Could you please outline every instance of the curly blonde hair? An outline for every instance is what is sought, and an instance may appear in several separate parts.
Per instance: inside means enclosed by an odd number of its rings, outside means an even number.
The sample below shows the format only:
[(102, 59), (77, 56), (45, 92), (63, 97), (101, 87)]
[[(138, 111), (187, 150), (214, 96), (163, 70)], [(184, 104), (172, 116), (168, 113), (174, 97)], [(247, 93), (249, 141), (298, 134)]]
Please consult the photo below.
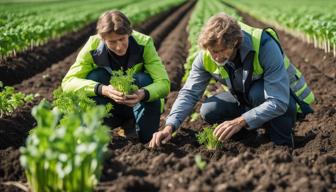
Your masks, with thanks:
[(224, 13), (220, 13), (211, 17), (203, 28), (200, 34), (198, 42), (200, 47), (203, 49), (207, 49), (216, 45), (222, 45), (226, 48), (232, 48), (234, 47), (236, 42), (237, 42), (238, 47), (242, 41), (243, 37), (243, 34), (239, 25), (237, 21)]

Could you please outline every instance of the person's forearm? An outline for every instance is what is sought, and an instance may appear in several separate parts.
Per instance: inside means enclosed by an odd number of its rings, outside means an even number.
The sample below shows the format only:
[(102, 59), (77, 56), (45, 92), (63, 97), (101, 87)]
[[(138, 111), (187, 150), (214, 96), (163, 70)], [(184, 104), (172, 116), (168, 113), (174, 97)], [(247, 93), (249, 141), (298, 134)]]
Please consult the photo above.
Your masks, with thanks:
[(185, 119), (192, 111), (194, 106), (198, 100), (199, 99), (197, 95), (192, 94), (192, 90), (182, 89), (179, 94), (175, 102), (172, 107), (171, 111), (167, 118), (166, 123), (166, 125), (173, 125), (174, 129), (174, 130), (178, 128)]
[(181, 89), (177, 98), (167, 119), (166, 124), (167, 125), (169, 124), (174, 125), (174, 128), (177, 129), (185, 119), (192, 111), (194, 106), (203, 94), (208, 84), (211, 77), (210, 73), (207, 72), (204, 68), (202, 58), (202, 52), (199, 52), (194, 61), (188, 78), (185, 84), (182, 89)]
[(281, 102), (275, 99), (269, 99), (260, 105), (244, 113), (242, 116), (245, 120), (248, 126), (247, 129), (253, 129), (257, 128), (261, 126), (272, 119), (277, 117), (285, 113), (287, 109), (287, 104)]

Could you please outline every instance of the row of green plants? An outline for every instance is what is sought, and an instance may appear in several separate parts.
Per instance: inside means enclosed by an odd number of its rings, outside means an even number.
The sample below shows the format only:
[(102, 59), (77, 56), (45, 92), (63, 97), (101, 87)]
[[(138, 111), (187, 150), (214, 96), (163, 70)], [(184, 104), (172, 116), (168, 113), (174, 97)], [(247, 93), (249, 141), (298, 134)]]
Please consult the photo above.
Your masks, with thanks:
[(109, 9), (118, 9), (130, 3), (136, 2), (134, 0), (116, 1), (98, 0), (100, 1), (88, 0), (83, 1), (49, 2), (38, 2), (2, 4), (0, 10), (0, 54), (3, 58), (9, 55), (15, 55), (15, 53), (41, 45), (51, 38), (57, 38), (67, 32), (75, 31), (89, 23), (94, 21), (102, 11)]
[(336, 58), (336, 2), (332, 0), (317, 1), (311, 0), (300, 0), (294, 1), (286, 0), (282, 1), (242, 0), (225, 0), (225, 2), (232, 4), (242, 11), (246, 12), (260, 20), (282, 29), (303, 40), (309, 43), (313, 43), (315, 47), (322, 48), (326, 53), (332, 52)]
[(156, 15), (169, 9), (176, 6), (180, 5), (186, 1), (187, 0), (163, 0), (159, 1), (155, 0), (141, 0), (143, 1), (138, 1), (125, 7), (120, 11), (122, 11), (128, 16), (133, 23), (134, 24), (138, 24), (144, 21), (150, 17)]
[(14, 87), (10, 86), (4, 86), (2, 82), (0, 80), (0, 118), (10, 115), (11, 113), (19, 107), (23, 106), (25, 103), (30, 102), (34, 99), (34, 95), (30, 94), (25, 94), (21, 92), (16, 91)]
[(135, 1), (137, 0), (118, 0), (114, 1), (104, 0), (85, 0), (83, 1), (65, 1), (61, 3), (56, 1), (44, 2), (14, 3), (6, 3), (0, 4), (0, 57), (4, 58), (10, 55), (15, 55), (19, 52), (36, 47), (45, 43), (52, 38), (58, 38), (65, 34), (65, 33), (78, 30), (89, 23), (94, 22), (102, 12), (112, 9), (119, 9), (129, 16), (132, 22), (136, 24), (143, 21), (149, 17), (159, 13), (183, 2), (185, 0), (165, 0), (158, 2), (151, 0)]
[[(21, 92), (16, 91), (14, 87), (10, 86), (4, 86), (0, 80), (0, 119), (4, 116), (8, 116), (16, 109), (33, 100), (36, 95), (30, 94), (25, 94)], [(62, 93), (60, 89), (56, 89), (54, 93), (54, 98), (55, 98), (54, 102), (55, 106), (57, 106), (60, 111), (64, 113), (68, 111), (73, 112), (79, 112), (82, 110), (94, 105), (94, 101), (86, 97), (79, 92), (80, 97), (78, 99), (82, 102), (79, 102), (77, 106), (72, 106), (74, 97), (73, 93)], [(134, 74), (132, 70), (128, 70), (124, 72), (123, 70), (113, 71), (112, 76), (110, 83), (115, 89), (121, 92), (125, 95), (131, 94), (139, 89), (135, 83), (133, 76)]]
[(188, 56), (185, 64), (184, 65), (185, 73), (183, 79), (184, 83), (185, 82), (188, 76), (192, 66), (192, 64), (199, 50), (200, 50), (198, 46), (198, 38), (203, 26), (211, 16), (215, 15), (216, 13), (223, 12), (239, 20), (241, 19), (237, 12), (233, 9), (227, 6), (220, 0), (214, 0), (210, 1), (204, 0), (198, 0), (198, 1), (195, 8), (194, 9), (189, 21), (187, 29), (189, 35), (188, 36), (188, 40), (191, 46), (188, 51)]
[[(20, 158), (21, 165), (24, 167), (28, 182), (31, 190), (37, 192), (72, 191), (93, 191), (98, 182), (101, 175), (103, 165), (104, 155), (107, 150), (108, 143), (112, 140), (109, 127), (103, 124), (105, 118), (111, 117), (110, 111), (114, 107), (110, 104), (103, 106), (97, 106), (95, 102), (90, 98), (86, 96), (84, 92), (80, 90), (76, 92), (63, 92), (60, 87), (54, 91), (52, 104), (44, 99), (36, 106), (32, 109), (32, 114), (37, 123), (36, 127), (32, 129), (26, 141), (26, 145), (20, 148), (21, 155)], [(134, 84), (133, 74), (132, 71), (125, 71), (120, 70), (113, 73), (110, 83), (117, 90), (125, 94), (130, 94), (138, 88)]]
[(95, 185), (98, 183), (101, 173), (104, 154), (107, 150), (107, 146), (111, 139), (108, 127), (103, 125), (103, 119), (107, 114), (108, 109), (104, 106), (96, 106), (95, 103), (80, 92), (76, 93), (64, 93), (59, 90), (54, 93), (55, 98), (54, 102), (50, 103), (43, 99), (39, 105), (35, 106), (32, 111), (32, 115), (37, 120), (37, 125), (30, 133), (26, 141), (26, 146), (20, 148), (21, 155), (20, 158), (21, 165), (24, 167), (28, 182), (31, 190), (36, 192), (49, 191), (92, 191)]
[[(135, 25), (158, 13), (183, 3), (186, 0), (165, 0), (157, 3), (153, 0), (138, 1), (130, 0), (109, 2), (111, 1), (97, 1), (87, 0), (81, 3), (77, 1), (67, 1), (61, 4), (54, 2), (40, 2), (37, 8), (36, 3), (32, 2), (26, 3), (8, 3), (0, 7), (0, 25), (0, 40), (0, 56), (5, 57), (10, 53), (14, 53), (32, 47), (43, 44), (47, 40), (60, 35), (69, 30), (76, 30), (82, 25), (95, 19), (105, 10), (109, 8), (116, 8), (124, 6), (121, 10), (128, 15)], [(0, 116), (9, 115), (17, 108), (28, 102), (32, 101), (32, 95), (25, 95), (22, 93), (16, 93), (13, 87), (8, 86), (0, 89), (5, 91), (0, 92)], [(34, 29), (38, 29), (42, 33), (37, 33)], [(130, 87), (134, 91), (136, 87)], [(76, 9), (68, 9), (74, 7), (75, 5)], [(145, 2), (149, 5), (144, 6)], [(138, 8), (142, 5), (142, 9)], [(0, 87), (3, 87), (1, 82)], [(113, 84), (117, 87), (116, 83)]]
[[(39, 96), (37, 95), (29, 94), (25, 94), (21, 92), (16, 91), (14, 87), (10, 86), (4, 86), (0, 80), (0, 118), (11, 115), (11, 113), (28, 102), (32, 102), (35, 96)], [(117, 71), (113, 71), (112, 77), (110, 83), (114, 88), (126, 95), (136, 91), (139, 88), (134, 84), (133, 73), (132, 69), (125, 72), (121, 70)], [(72, 106), (72, 97), (71, 93), (67, 93), (59, 94), (60, 90), (55, 90), (55, 98), (54, 102), (62, 112), (71, 110), (76, 108)], [(89, 104), (93, 105), (94, 103), (91, 99), (87, 99), (83, 95), (81, 100), (83, 100), (79, 103), (80, 107), (78, 110), (82, 109), (81, 105), (89, 105)]]

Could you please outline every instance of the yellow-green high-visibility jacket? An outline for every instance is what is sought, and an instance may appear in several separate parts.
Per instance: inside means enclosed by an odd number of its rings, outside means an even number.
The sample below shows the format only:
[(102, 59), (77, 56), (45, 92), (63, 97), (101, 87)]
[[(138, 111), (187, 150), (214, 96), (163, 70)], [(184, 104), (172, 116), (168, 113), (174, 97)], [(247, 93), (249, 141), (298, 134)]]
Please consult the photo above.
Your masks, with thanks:
[[(158, 55), (151, 37), (140, 33), (136, 31), (133, 31), (129, 39), (129, 56), (127, 66), (132, 69), (135, 73), (144, 72), (149, 74), (153, 80), (153, 83), (145, 87), (144, 87), (149, 93), (149, 98), (147, 101), (152, 101), (164, 98), (170, 92), (170, 82), (166, 71), (159, 56)], [(92, 80), (86, 79), (87, 75), (94, 69), (98, 67), (105, 68), (110, 74), (113, 69), (113, 63), (110, 63), (106, 49), (104, 49), (105, 44), (101, 40), (98, 35), (93, 35), (89, 39), (78, 55), (75, 62), (68, 71), (62, 82), (62, 89), (65, 91), (73, 91), (84, 90), (88, 96), (95, 96), (95, 86), (99, 83)]]
[[(242, 30), (251, 36), (253, 49), (254, 49), (254, 56), (249, 61), (252, 62), (252, 66), (250, 79), (248, 80), (249, 74), (245, 75), (245, 79), (243, 79), (244, 84), (247, 88), (251, 82), (259, 79), (263, 77), (264, 71), (263, 67), (259, 61), (259, 50), (261, 43), (261, 36), (263, 32), (267, 32), (278, 44), (283, 54), (284, 64), (288, 74), (290, 82), (290, 88), (295, 94), (299, 100), (309, 104), (313, 103), (314, 99), (314, 94), (308, 86), (302, 74), (289, 60), (281, 48), (279, 39), (276, 33), (272, 28), (260, 29), (251, 27), (243, 23), (239, 23)], [(208, 51), (203, 51), (203, 62), (205, 70), (212, 74), (214, 77), (218, 76), (217, 80), (218, 79), (224, 80), (226, 85), (231, 85), (228, 72), (222, 67), (218, 67)], [(297, 111), (301, 112), (300, 105), (297, 105)]]

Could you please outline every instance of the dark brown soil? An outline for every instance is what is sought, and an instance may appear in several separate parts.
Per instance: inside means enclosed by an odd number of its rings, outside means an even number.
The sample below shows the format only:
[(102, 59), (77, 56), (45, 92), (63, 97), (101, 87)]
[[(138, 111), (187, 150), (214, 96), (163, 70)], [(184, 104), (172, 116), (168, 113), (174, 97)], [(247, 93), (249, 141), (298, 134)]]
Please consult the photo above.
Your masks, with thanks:
[[(170, 15), (174, 13), (178, 9), (182, 6), (180, 5), (177, 6), (172, 8), (171, 9), (161, 13), (158, 15), (153, 16), (147, 20), (140, 24), (134, 27), (138, 30), (138, 31), (145, 34), (149, 34), (164, 20)], [(187, 2), (183, 3), (186, 4), (186, 3)]]
[[(317, 101), (314, 106), (315, 112), (304, 121), (298, 123), (296, 130), (297, 138), (304, 138), (303, 142), (294, 149), (274, 145), (266, 139), (256, 140), (252, 138), (247, 138), (240, 141), (227, 141), (220, 150), (209, 151), (198, 144), (194, 135), (207, 124), (200, 120), (191, 123), (188, 118), (178, 131), (176, 136), (167, 144), (158, 149), (149, 149), (147, 145), (143, 145), (134, 141), (130, 141), (123, 138), (115, 138), (110, 147), (110, 158), (106, 161), (101, 184), (98, 190), (123, 191), (133, 190), (135, 186), (141, 191), (142, 187), (163, 191), (332, 191), (336, 189), (335, 118), (335, 105), (333, 101), (336, 95), (334, 90), (335, 80), (329, 77), (312, 65), (306, 62), (300, 53), (306, 49), (307, 45), (296, 39), (284, 33), (280, 33), (284, 49), (290, 58), (300, 69), (304, 73), (308, 83), (315, 93)], [(183, 62), (175, 62), (168, 56), (171, 51), (165, 51), (165, 41), (159, 51), (169, 73), (173, 84), (181, 79), (173, 75), (177, 72), (178, 77)], [(194, 159), (195, 154), (201, 154), (208, 164), (204, 171), (199, 170), (195, 164)], [(161, 119), (164, 120), (172, 105), (178, 93), (173, 91), (169, 96), (166, 106), (166, 111)], [(250, 25), (254, 25), (255, 20), (245, 17)], [(199, 103), (196, 110), (200, 107)], [(332, 58), (323, 60), (327, 61)], [(180, 88), (179, 84), (176, 88)]]
[(169, 29), (173, 29), (182, 19), (185, 15), (191, 8), (194, 5), (195, 1), (189, 1), (189, 2), (185, 4), (181, 7), (174, 13), (174, 17), (170, 16), (163, 21), (160, 25), (151, 32), (151, 36), (153, 37), (155, 43), (155, 47), (158, 49), (161, 45), (161, 42), (163, 42), (163, 39), (169, 34), (171, 30)]
[[(308, 116), (305, 121), (299, 122), (296, 128), (296, 135), (307, 139), (294, 149), (288, 147), (276, 146), (267, 140), (255, 140), (251, 138), (246, 138), (239, 141), (230, 140), (224, 143), (222, 148), (210, 151), (196, 142), (195, 134), (206, 125), (201, 119), (191, 122), (189, 117), (184, 123), (170, 142), (157, 149), (151, 149), (135, 140), (118, 137), (114, 137), (109, 149), (104, 165), (103, 174), (97, 191), (336, 191), (336, 137), (335, 130), (336, 120), (335, 116), (336, 108), (335, 100), (336, 96), (335, 86), (336, 80), (322, 70), (316, 68), (312, 63), (308, 62), (316, 57), (321, 66), (329, 66), (331, 70), (335, 69), (329, 62), (332, 56), (321, 53), (314, 55), (315, 49), (307, 49), (308, 45), (280, 31), (280, 37), (285, 51), (291, 60), (304, 74), (306, 79), (316, 96), (316, 101), (314, 105), (315, 113)], [(170, 34), (162, 41), (159, 53), (171, 78), (173, 92), (168, 96), (165, 108), (165, 112), (162, 116), (163, 123), (177, 95), (176, 90), (180, 89), (184, 63), (187, 55), (187, 39), (186, 26), (190, 12), (173, 28), (169, 28)], [(18, 162), (19, 154), (17, 148), (8, 148), (0, 151), (1, 158), (0, 167), (0, 181), (14, 181), (25, 182), (24, 173)], [(43, 92), (49, 99), (51, 90), (46, 89), (44, 85), (45, 81), (42, 76), (26, 86), (33, 87), (38, 82), (43, 82), (42, 86), (37, 86), (35, 90)], [(197, 168), (194, 159), (196, 154), (200, 154), (207, 163), (206, 167), (203, 171)], [(247, 23), (254, 26), (266, 26), (248, 15), (241, 13)], [(0, 191), (20, 191), (15, 187), (5, 187), (0, 185)], [(68, 61), (61, 61), (64, 65), (64, 72), (73, 61), (70, 57)], [(45, 85), (57, 87), (60, 80), (52, 79), (53, 85)], [(195, 110), (199, 109), (201, 103), (197, 103)], [(54, 71), (61, 71), (56, 66)], [(25, 89), (18, 86), (21, 91)]]

